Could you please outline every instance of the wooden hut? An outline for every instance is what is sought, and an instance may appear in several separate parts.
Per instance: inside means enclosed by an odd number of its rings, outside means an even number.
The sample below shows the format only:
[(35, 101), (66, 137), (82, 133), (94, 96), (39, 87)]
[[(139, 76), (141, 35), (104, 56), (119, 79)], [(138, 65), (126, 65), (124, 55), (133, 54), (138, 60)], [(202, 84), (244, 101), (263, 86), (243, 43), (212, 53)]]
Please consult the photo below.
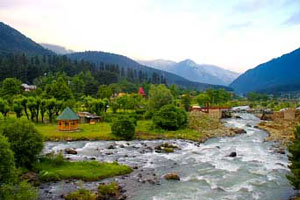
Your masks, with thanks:
[(78, 129), (79, 117), (71, 108), (67, 107), (68, 108), (65, 108), (61, 115), (57, 117), (58, 125), (58, 130), (61, 131), (74, 131)]

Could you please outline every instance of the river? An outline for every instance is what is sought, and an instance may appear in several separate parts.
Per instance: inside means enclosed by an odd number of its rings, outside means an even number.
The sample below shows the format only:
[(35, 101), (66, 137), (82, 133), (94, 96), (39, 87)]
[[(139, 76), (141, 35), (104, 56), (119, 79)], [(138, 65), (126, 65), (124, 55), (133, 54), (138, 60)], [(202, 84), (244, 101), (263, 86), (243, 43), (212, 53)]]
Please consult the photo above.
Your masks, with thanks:
[[(191, 141), (177, 140), (135, 141), (125, 142), (127, 141), (96, 141), (58, 142), (47, 142), (45, 147), (44, 152), (57, 151), (67, 148), (74, 148), (78, 151), (78, 155), (65, 155), (73, 160), (78, 160), (95, 159), (101, 161), (113, 161), (117, 160), (120, 163), (138, 167), (131, 175), (104, 180), (104, 182), (116, 180), (125, 188), (129, 200), (181, 200), (185, 199), (202, 200), (250, 200), (254, 199), (265, 200), (288, 200), (295, 192), (286, 178), (286, 174), (289, 173), (287, 154), (280, 154), (275, 152), (279, 145), (272, 142), (263, 142), (268, 133), (254, 127), (261, 120), (250, 114), (241, 114), (242, 119), (229, 119), (225, 122), (227, 126), (242, 128), (248, 132), (239, 136), (210, 139), (204, 143), (200, 144)], [(81, 183), (77, 181), (63, 181), (54, 183), (48, 183), (41, 186), (40, 193), (41, 199), (58, 199), (61, 194), (75, 189), (82, 185), (90, 189), (95, 188), (98, 183)], [(164, 141), (179, 146), (181, 150), (177, 150), (173, 153), (157, 153), (151, 149)], [(163, 179), (163, 175), (171, 172), (178, 173), (181, 179), (180, 181), (167, 181)], [(227, 156), (232, 152), (236, 152), (238, 157), (231, 157)], [(107, 149), (111, 145), (115, 145), (116, 149)]]

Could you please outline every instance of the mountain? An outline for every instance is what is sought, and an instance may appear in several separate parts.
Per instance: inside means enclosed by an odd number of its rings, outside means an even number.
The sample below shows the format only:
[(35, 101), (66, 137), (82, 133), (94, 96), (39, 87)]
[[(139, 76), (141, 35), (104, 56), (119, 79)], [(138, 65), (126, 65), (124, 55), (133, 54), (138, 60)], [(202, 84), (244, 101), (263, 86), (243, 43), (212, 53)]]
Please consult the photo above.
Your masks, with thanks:
[(278, 58), (272, 59), (271, 61), (261, 64), (254, 68), (247, 71), (234, 81), (230, 85), (236, 92), (241, 94), (245, 94), (252, 91), (261, 92), (272, 93), (283, 92), (296, 91), (300, 91), (300, 48), (292, 52), (284, 55)]
[(226, 87), (209, 84), (196, 82), (194, 81), (190, 81), (182, 77), (175, 74), (158, 69), (152, 68), (145, 65), (140, 64), (137, 62), (125, 56), (109, 53), (97, 51), (88, 51), (84, 52), (79, 52), (65, 55), (69, 58), (75, 60), (83, 60), (95, 63), (95, 64), (100, 65), (103, 63), (107, 63), (117, 65), (127, 71), (130, 69), (137, 73), (141, 72), (146, 73), (148, 77), (152, 77), (154, 73), (161, 77), (165, 78), (168, 84), (175, 84), (187, 88), (194, 88), (202, 90), (208, 88), (221, 88), (219, 87), (230, 89)]
[(57, 54), (62, 55), (67, 54), (74, 53), (74, 51), (66, 48), (62, 46), (50, 44), (44, 43), (40, 43), (40, 45), (47, 49), (52, 51), (56, 53)]
[(224, 85), (226, 86), (230, 84), (231, 82), (237, 78), (239, 74), (213, 65), (210, 65), (198, 64), (193, 61), (189, 59), (182, 61), (177, 63), (173, 61), (163, 60), (158, 59), (160, 60), (144, 61), (138, 61), (139, 63), (147, 65), (153, 67), (157, 69), (165, 70), (169, 72), (174, 73), (183, 77), (189, 80), (199, 82), (210, 84), (220, 85)]
[(43, 55), (49, 55), (54, 54), (53, 52), (44, 48), (40, 45), (33, 41), (32, 40), (13, 28), (1, 22), (0, 23), (0, 54), (3, 53), (7, 54), (8, 53), (25, 53), (34, 55), (38, 54)]

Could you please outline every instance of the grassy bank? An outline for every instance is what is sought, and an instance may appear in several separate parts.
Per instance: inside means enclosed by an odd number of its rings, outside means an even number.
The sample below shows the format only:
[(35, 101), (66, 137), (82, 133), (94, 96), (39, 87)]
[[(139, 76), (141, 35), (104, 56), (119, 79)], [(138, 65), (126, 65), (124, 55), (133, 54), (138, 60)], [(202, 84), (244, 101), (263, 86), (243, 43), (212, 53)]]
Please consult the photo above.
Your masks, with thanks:
[(132, 172), (132, 170), (129, 166), (123, 165), (116, 163), (101, 163), (97, 161), (83, 161), (73, 162), (65, 160), (59, 160), (55, 159), (43, 158), (40, 163), (36, 164), (35, 169), (39, 171), (40, 177), (39, 175), (41, 181), (56, 181), (64, 179), (79, 179), (85, 181), (94, 181), (115, 176), (127, 174)]
[[(101, 122), (103, 123), (98, 123), (93, 125), (87, 124), (79, 124), (80, 130), (75, 132), (62, 132), (57, 130), (57, 124), (37, 124), (36, 127), (43, 135), (46, 141), (51, 141), (74, 140), (122, 140), (111, 133), (110, 124), (105, 122)], [(152, 129), (152, 120), (142, 120), (137, 122), (136, 131), (136, 139), (141, 139), (145, 140), (150, 139), (187, 139), (196, 141), (200, 141), (204, 136), (198, 131), (193, 130), (188, 128), (175, 131), (171, 131), (161, 130)]]

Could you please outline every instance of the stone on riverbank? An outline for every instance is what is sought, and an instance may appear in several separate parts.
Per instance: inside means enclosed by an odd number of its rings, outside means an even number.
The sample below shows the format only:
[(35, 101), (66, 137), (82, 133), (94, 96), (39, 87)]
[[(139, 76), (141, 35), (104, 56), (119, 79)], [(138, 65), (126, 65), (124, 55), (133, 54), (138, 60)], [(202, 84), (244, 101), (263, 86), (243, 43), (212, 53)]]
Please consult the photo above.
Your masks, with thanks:
[(76, 155), (77, 153), (78, 152), (74, 149), (68, 148), (64, 150), (66, 154), (71, 154)]
[(180, 178), (178, 174), (174, 173), (168, 173), (170, 174), (166, 174), (164, 177), (164, 179), (169, 180), (173, 180), (180, 181)]

